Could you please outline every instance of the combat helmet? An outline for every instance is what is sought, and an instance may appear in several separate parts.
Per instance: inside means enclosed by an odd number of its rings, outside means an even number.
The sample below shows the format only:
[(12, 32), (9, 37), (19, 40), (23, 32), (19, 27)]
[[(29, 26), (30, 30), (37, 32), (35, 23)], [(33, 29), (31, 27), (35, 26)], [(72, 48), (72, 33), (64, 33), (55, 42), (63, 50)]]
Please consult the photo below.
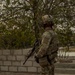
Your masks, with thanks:
[(53, 17), (50, 15), (45, 15), (43, 16), (42, 17), (43, 26), (45, 27), (52, 27), (54, 25), (53, 21)]

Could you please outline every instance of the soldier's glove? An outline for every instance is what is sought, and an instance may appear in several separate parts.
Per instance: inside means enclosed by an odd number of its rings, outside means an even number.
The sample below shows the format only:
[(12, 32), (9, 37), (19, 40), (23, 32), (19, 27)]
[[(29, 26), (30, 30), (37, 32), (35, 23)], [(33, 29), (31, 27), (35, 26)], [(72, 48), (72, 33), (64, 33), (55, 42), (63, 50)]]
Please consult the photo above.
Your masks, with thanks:
[(39, 63), (39, 59), (36, 55), (35, 57), (35, 61), (38, 63)]

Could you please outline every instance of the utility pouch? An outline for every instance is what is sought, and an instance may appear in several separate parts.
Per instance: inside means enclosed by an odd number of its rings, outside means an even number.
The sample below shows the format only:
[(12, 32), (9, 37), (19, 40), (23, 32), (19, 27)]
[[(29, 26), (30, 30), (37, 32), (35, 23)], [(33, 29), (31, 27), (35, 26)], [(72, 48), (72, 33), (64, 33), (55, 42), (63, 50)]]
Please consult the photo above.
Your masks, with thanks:
[(39, 65), (43, 67), (43, 66), (47, 66), (49, 63), (47, 57), (48, 56), (43, 56), (45, 57), (39, 58)]

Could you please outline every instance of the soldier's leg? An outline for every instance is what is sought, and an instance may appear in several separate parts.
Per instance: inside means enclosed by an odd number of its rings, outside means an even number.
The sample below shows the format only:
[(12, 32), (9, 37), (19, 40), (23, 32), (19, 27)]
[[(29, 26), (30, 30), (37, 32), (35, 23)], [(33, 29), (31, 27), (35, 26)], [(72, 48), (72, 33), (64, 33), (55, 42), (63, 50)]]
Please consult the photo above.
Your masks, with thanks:
[(51, 69), (50, 70), (50, 74), (53, 75), (54, 75), (54, 71), (55, 67), (53, 63), (50, 67)]
[(52, 75), (51, 68), (51, 66), (47, 65), (49, 66), (42, 67), (41, 70), (41, 75)]

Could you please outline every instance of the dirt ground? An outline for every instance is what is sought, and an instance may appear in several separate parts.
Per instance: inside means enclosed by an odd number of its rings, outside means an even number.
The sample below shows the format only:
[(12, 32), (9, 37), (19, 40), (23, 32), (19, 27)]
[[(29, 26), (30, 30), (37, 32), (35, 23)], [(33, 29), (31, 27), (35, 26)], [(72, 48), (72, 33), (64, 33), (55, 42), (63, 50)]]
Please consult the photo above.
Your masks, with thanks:
[(19, 72), (21, 73), (9, 72), (0, 72), (0, 75), (40, 75), (36, 73), (23, 73)]
[[(41, 74), (33, 73), (21, 73), (9, 72), (0, 72), (0, 75), (39, 75)], [(57, 75), (75, 75), (75, 74), (54, 74)]]

